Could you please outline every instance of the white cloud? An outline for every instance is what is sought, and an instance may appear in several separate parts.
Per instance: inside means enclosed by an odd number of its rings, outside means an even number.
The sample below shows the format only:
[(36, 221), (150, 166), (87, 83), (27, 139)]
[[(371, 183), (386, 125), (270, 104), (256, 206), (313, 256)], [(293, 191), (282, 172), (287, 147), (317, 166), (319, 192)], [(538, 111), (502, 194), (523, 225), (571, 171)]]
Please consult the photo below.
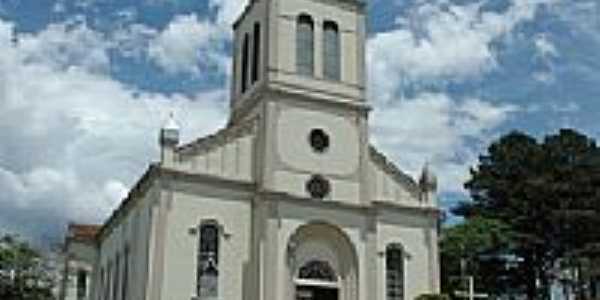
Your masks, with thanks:
[[(423, 164), (429, 160), (439, 174), (441, 192), (463, 192), (462, 186), (468, 176), (469, 167), (475, 164), (482, 146), (490, 142), (495, 134), (495, 129), (502, 124), (514, 113), (523, 109), (510, 105), (493, 104), (476, 98), (468, 99), (453, 99), (446, 94), (426, 92), (431, 85), (442, 86), (451, 81), (477, 80), (486, 73), (499, 67), (494, 46), (495, 42), (502, 41), (509, 43), (517, 25), (533, 20), (539, 7), (546, 4), (552, 5), (560, 0), (512, 0), (510, 6), (502, 12), (485, 11), (481, 3), (455, 4), (445, 1), (416, 1), (397, 21), (398, 28), (385, 32), (377, 33), (370, 38), (367, 45), (367, 60), (369, 71), (369, 97), (376, 107), (371, 119), (376, 143), (389, 153), (400, 167), (417, 176)], [(538, 44), (551, 54), (550, 43)]]
[(471, 143), (474, 139), (479, 145), (491, 141), (491, 131), (507, 120), (511, 114), (520, 109), (511, 105), (497, 105), (477, 99), (455, 100), (444, 94), (423, 93), (414, 98), (401, 101), (376, 109), (371, 117), (375, 143), (389, 153), (392, 157), (401, 167), (414, 176), (418, 176), (422, 166), (425, 162), (429, 161), (440, 176), (440, 189), (445, 192), (462, 192), (462, 185), (467, 178), (469, 166), (473, 165), (476, 161), (479, 149)]
[(368, 42), (367, 57), (371, 82), (371, 94), (375, 101), (385, 102), (392, 101), (408, 85), (418, 83), (456, 81), (476, 78), (486, 72), (497, 67), (497, 63), (492, 43), (498, 39), (509, 35), (516, 25), (533, 19), (536, 11), (541, 4), (553, 3), (558, 0), (513, 0), (512, 4), (506, 12), (502, 13), (483, 11), (480, 3), (464, 5), (453, 5), (445, 2), (436, 4), (419, 2), (402, 17), (397, 20), (400, 28), (375, 34)]
[[(150, 161), (157, 160), (157, 139), (158, 129), (170, 110), (174, 110), (183, 127), (182, 136), (185, 141), (210, 133), (225, 122), (225, 102), (227, 95), (225, 89), (200, 92), (192, 97), (174, 94), (169, 96), (141, 91), (116, 81), (104, 72), (97, 72), (104, 68), (104, 57), (112, 42), (103, 40), (100, 35), (82, 24), (74, 25), (54, 24), (37, 34), (20, 35), (18, 44), (12, 44), (12, 24), (0, 20), (0, 139), (0, 191), (0, 228), (14, 230), (34, 239), (54, 237), (64, 229), (65, 221), (96, 222), (104, 220), (120, 201), (124, 191), (134, 183)], [(72, 46), (76, 49), (63, 49)]]
[(158, 35), (150, 44), (149, 51), (149, 56), (156, 61), (156, 63), (168, 72), (173, 73), (185, 72), (195, 74), (199, 72), (199, 63), (209, 60), (216, 60), (222, 64), (226, 64), (227, 59), (219, 49), (223, 40), (214, 24), (207, 21), (201, 22), (198, 20), (196, 15), (184, 15), (175, 17), (165, 30)]
[(67, 23), (51, 24), (43, 30), (35, 35), (29, 34), (20, 34), (17, 39), (20, 59), (29, 63), (38, 63), (60, 69), (68, 68), (74, 66), (81, 67), (94, 72), (102, 72), (108, 70), (110, 61), (106, 52), (110, 45), (108, 41), (104, 40), (101, 34), (90, 29), (85, 22), (75, 19)]

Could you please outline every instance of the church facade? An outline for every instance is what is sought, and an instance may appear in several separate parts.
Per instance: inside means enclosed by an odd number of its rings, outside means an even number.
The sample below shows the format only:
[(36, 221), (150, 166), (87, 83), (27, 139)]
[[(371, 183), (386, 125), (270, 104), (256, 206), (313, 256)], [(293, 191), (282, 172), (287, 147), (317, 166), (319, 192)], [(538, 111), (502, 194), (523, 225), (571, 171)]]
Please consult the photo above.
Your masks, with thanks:
[(143, 299), (152, 300), (212, 299), (233, 300), (410, 300), (421, 294), (439, 292), (438, 217), (435, 178), (426, 167), (420, 179), (415, 180), (401, 171), (369, 143), (368, 120), (370, 110), (365, 91), (366, 7), (360, 0), (255, 0), (250, 2), (234, 25), (234, 52), (230, 118), (227, 127), (211, 135), (181, 146), (177, 124), (172, 119), (160, 132), (161, 161), (151, 165), (116, 211), (98, 231), (89, 260), (92, 266), (86, 299), (109, 300)]

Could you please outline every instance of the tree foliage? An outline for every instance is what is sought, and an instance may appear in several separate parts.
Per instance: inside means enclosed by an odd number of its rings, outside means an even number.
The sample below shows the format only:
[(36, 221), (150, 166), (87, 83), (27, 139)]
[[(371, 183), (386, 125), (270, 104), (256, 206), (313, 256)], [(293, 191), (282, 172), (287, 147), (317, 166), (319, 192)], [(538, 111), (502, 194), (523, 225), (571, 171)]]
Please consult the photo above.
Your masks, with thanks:
[(38, 252), (33, 249), (26, 243), (19, 240), (17, 236), (7, 235), (0, 238), (0, 299), (7, 300), (41, 300), (52, 299), (53, 277), (45, 268), (44, 261)]
[(582, 251), (589, 248), (600, 240), (596, 229), (600, 222), (600, 152), (592, 139), (573, 130), (563, 129), (558, 134), (546, 136), (541, 143), (532, 137), (520, 132), (512, 132), (502, 137), (488, 148), (488, 153), (479, 157), (479, 165), (471, 170), (471, 179), (464, 185), (474, 201), (462, 203), (453, 211), (469, 220), (477, 216), (496, 220), (506, 225), (512, 234), (512, 253), (523, 260), (514, 275), (524, 279), (528, 298), (545, 298), (548, 285), (555, 275), (555, 266), (558, 261), (567, 261), (577, 253), (591, 253)]
[(515, 278), (508, 276), (512, 269), (507, 267), (511, 259), (510, 252), (513, 236), (508, 226), (498, 220), (480, 217), (474, 217), (460, 224), (443, 229), (440, 248), (442, 264), (442, 291), (449, 294), (458, 290), (467, 291), (465, 276), (475, 276), (476, 290), (492, 295), (504, 294), (509, 286), (514, 286), (519, 283)]

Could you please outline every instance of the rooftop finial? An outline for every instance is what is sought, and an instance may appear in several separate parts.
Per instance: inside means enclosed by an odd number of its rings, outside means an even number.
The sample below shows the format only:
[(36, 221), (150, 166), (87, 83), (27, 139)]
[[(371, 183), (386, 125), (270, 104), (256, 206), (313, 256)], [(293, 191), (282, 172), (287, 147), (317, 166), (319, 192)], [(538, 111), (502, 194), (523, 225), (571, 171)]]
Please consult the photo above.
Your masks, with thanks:
[(423, 190), (429, 191), (433, 191), (437, 189), (437, 179), (436, 175), (431, 171), (429, 160), (424, 164), (419, 182), (419, 183)]
[(163, 129), (168, 130), (177, 130), (177, 132), (180, 128), (179, 125), (176, 120), (174, 111), (171, 110), (169, 114), (169, 116), (166, 122), (163, 127)]
[(161, 129), (160, 136), (160, 143), (163, 145), (171, 145), (176, 146), (179, 142), (179, 134), (180, 128), (175, 118), (174, 113), (172, 110), (169, 114), (169, 117)]

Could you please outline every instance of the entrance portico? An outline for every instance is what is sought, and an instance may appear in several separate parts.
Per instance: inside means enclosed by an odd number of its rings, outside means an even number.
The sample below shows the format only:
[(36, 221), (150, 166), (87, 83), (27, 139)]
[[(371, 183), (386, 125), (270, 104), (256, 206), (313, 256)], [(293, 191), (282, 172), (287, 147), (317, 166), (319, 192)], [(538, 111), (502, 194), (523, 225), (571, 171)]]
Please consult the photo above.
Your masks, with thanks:
[(289, 295), (294, 295), (289, 299), (302, 300), (358, 300), (358, 280), (357, 257), (353, 246), (350, 240), (340, 228), (326, 223), (311, 223), (300, 227), (290, 238), (287, 247), (287, 258), (290, 275)]

